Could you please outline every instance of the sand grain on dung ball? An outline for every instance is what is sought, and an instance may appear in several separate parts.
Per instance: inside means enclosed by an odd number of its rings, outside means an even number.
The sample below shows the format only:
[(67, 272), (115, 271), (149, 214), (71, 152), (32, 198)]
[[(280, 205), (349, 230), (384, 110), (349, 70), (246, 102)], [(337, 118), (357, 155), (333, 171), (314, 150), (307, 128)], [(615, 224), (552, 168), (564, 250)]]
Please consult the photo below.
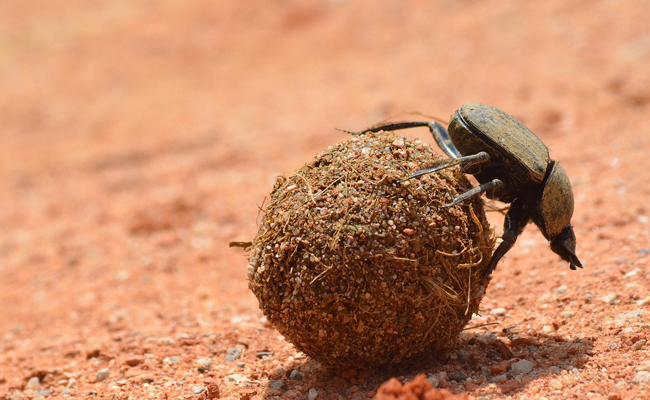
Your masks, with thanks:
[(476, 197), (455, 207), (441, 208), (472, 186), (465, 177), (453, 168), (401, 183), (397, 182), (413, 171), (445, 161), (427, 145), (388, 132), (351, 138), (322, 152), (288, 178), (278, 178), (251, 249), (249, 271), (249, 286), (259, 300), (261, 309), (273, 325), (302, 352), (326, 365), (367, 367), (396, 363), (425, 352), (435, 351), (452, 346), (458, 334), (476, 311), (485, 290), (479, 278), (491, 255), (493, 242), (481, 199)]

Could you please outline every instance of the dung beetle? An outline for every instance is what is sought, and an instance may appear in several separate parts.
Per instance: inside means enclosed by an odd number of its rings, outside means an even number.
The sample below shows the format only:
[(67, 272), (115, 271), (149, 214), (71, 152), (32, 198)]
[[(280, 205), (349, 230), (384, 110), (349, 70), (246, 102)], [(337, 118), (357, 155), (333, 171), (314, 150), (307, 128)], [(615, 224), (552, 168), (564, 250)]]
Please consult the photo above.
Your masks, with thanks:
[(390, 131), (418, 127), (428, 127), (438, 145), (451, 160), (442, 164), (417, 171), (404, 180), (410, 179), (458, 165), (461, 172), (474, 175), (480, 185), (456, 197), (449, 206), (455, 205), (473, 196), (485, 193), (488, 198), (511, 204), (505, 217), (502, 241), (493, 254), (483, 276), (484, 280), (492, 273), (500, 259), (511, 249), (527, 224), (531, 221), (535, 223), (549, 242), (552, 250), (569, 263), (572, 270), (583, 266), (575, 253), (576, 239), (570, 222), (574, 209), (574, 200), (569, 178), (559, 162), (550, 159), (547, 147), (534, 133), (514, 117), (494, 107), (478, 103), (468, 103), (461, 106), (453, 115), (447, 130), (439, 122), (410, 122), (390, 123), (372, 127), (357, 134), (382, 131)]

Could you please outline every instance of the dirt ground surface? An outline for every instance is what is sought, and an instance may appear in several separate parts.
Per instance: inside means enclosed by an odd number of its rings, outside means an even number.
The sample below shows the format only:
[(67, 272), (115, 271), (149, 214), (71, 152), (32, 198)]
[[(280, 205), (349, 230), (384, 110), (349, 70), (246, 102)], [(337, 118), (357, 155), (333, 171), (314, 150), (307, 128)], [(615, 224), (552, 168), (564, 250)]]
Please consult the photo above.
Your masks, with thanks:
[[(360, 399), (373, 397), (382, 383), (396, 377), (404, 383), (423, 373), (433, 386), (477, 398), (650, 399), (650, 127), (650, 3), (620, 0), (536, 1), (297, 1), (63, 1), (33, 2), (2, 0), (0, 10), (0, 399), (58, 398), (153, 399), (265, 398)], [(570, 175), (575, 195), (574, 226), (584, 270), (573, 271), (551, 251), (537, 228), (530, 225), (496, 270), (480, 309), (454, 352), (398, 368), (375, 370), (326, 370), (300, 353), (267, 323), (247, 286), (245, 253), (227, 246), (230, 241), (252, 240), (259, 225), (258, 211), (278, 175), (288, 175), (326, 147), (347, 138), (334, 128), (361, 129), (392, 116), (420, 120), (404, 113), (417, 111), (447, 119), (461, 104), (472, 101), (494, 105), (516, 116), (540, 136)], [(403, 133), (434, 143), (426, 129)], [(504, 216), (493, 212), (488, 215), (499, 234)]]

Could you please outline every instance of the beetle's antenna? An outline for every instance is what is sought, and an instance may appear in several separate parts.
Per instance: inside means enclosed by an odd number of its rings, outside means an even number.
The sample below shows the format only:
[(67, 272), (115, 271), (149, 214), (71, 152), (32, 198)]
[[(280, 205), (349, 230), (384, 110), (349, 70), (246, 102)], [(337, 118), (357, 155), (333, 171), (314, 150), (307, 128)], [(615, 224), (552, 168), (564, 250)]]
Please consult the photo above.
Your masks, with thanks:
[(362, 134), (360, 132), (356, 132), (340, 128), (335, 128), (336, 130), (344, 132), (351, 135), (358, 136)]
[(409, 115), (415, 115), (423, 117), (431, 120), (436, 121), (442, 124), (447, 125), (449, 124), (449, 121), (447, 121), (441, 118), (434, 116), (429, 115), (421, 112), (415, 111), (414, 111), (406, 113)]

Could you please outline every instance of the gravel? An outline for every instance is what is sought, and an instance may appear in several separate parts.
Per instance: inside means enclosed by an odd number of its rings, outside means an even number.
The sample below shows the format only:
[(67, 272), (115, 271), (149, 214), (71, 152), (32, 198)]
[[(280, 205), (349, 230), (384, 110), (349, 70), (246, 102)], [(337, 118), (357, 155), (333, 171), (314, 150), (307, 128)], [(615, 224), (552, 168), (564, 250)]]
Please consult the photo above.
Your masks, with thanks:
[(490, 315), (501, 316), (506, 314), (506, 309), (504, 308), (496, 308), (490, 311)]
[(205, 391), (206, 389), (206, 387), (202, 386), (197, 386), (193, 388), (193, 393), (195, 394), (199, 394)]
[(270, 380), (268, 384), (269, 388), (273, 390), (280, 390), (283, 386), (283, 381), (279, 380)]
[(96, 374), (96, 378), (97, 382), (100, 382), (105, 380), (109, 376), (110, 372), (111, 371), (107, 368), (99, 370)]
[(41, 383), (38, 377), (33, 377), (29, 379), (26, 385), (26, 389), (32, 390), (36, 390), (40, 389), (41, 385)]
[(601, 301), (610, 305), (613, 305), (618, 304), (619, 300), (619, 298), (618, 294), (614, 293), (610, 293), (600, 298)]
[(294, 370), (296, 369), (292, 370), (289, 376), (289, 379), (294, 380), (304, 380), (305, 376), (303, 373), (298, 370)]
[(227, 349), (225, 359), (226, 362), (232, 362), (237, 360), (241, 357), (242, 353), (242, 349), (239, 347), (231, 347)]
[(635, 374), (635, 375), (633, 379), (633, 382), (644, 385), (648, 384), (650, 381), (650, 372), (646, 371), (640, 371)]
[(533, 368), (533, 364), (529, 361), (524, 359), (514, 363), (511, 366), (511, 370), (513, 374), (517, 375), (522, 374), (526, 374), (532, 371)]

